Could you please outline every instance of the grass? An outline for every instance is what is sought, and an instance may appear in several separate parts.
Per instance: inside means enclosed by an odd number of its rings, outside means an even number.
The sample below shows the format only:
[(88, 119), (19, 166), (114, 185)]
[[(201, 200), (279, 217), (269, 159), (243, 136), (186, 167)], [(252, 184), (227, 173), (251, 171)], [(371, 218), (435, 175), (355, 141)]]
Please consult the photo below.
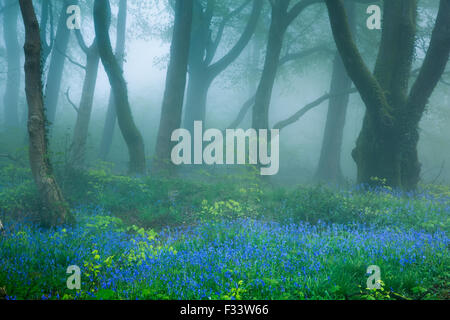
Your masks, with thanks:
[[(324, 187), (300, 187), (284, 189), (266, 185), (250, 176), (226, 177), (214, 182), (120, 177), (102, 169), (60, 177), (69, 180), (63, 187), (77, 219), (76, 226), (48, 230), (40, 228), (34, 220), (40, 206), (26, 172), (11, 167), (0, 170), (0, 204), (6, 231), (0, 238), (0, 287), (5, 287), (7, 299), (448, 299), (450, 196), (448, 187), (427, 186), (415, 194), (399, 193), (388, 188), (370, 189), (353, 188), (349, 190), (334, 191)], [(79, 265), (83, 274), (81, 290), (75, 291), (68, 290), (66, 268), (71, 265)], [(367, 268), (370, 264), (381, 267), (382, 290), (366, 290)]]

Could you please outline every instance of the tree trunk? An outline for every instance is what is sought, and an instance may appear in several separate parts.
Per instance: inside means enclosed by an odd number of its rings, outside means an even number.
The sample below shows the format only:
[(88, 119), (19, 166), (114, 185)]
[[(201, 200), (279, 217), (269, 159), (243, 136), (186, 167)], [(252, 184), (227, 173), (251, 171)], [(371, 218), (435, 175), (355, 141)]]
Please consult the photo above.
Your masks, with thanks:
[(21, 64), (20, 60), (21, 54), (20, 46), (17, 37), (18, 32), (17, 28), (19, 12), (19, 7), (13, 4), (17, 1), (15, 0), (6, 0), (5, 5), (6, 11), (3, 13), (4, 17), (4, 24), (3, 29), (7, 60), (7, 75), (4, 99), (4, 119), (6, 128), (14, 128), (19, 126), (19, 120), (18, 109), (21, 72)]
[[(211, 38), (211, 32), (212, 12), (214, 9), (214, 1), (207, 2), (209, 6), (204, 13), (198, 4), (194, 4), (194, 15), (199, 23), (192, 28), (192, 36), (189, 63), (189, 77), (184, 119), (184, 125), (188, 130), (193, 128), (194, 121), (200, 121), (205, 122), (208, 91), (213, 81), (237, 59), (250, 41), (256, 29), (259, 18), (262, 10), (263, 2), (258, 0), (254, 0), (251, 14), (246, 26), (239, 39), (226, 55), (221, 58), (217, 62), (211, 63), (215, 56), (217, 48), (222, 38), (223, 30), (219, 26), (219, 31), (213, 42)], [(231, 12), (229, 16), (224, 18), (222, 23), (226, 23), (232, 17), (237, 14), (247, 5), (244, 0), (244, 5)]]
[(283, 40), (287, 26), (285, 23), (285, 12), (286, 8), (282, 8), (280, 3), (277, 7), (273, 6), (272, 9), (272, 16), (264, 66), (260, 82), (255, 97), (255, 104), (253, 108), (252, 125), (253, 129), (269, 129), (269, 108), (271, 100), (273, 88), (279, 64), (280, 57), (283, 44)]
[(46, 120), (44, 109), (42, 90), (41, 71), (41, 45), (39, 31), (39, 26), (31, 0), (19, 0), (20, 6), (25, 27), (25, 84), (28, 107), (29, 154), (31, 170), (39, 193), (42, 201), (42, 219), (45, 225), (50, 226), (60, 225), (68, 222), (72, 222), (72, 216), (71, 216), (61, 191), (53, 175), (48, 155), (48, 143), (46, 133)]
[(184, 119), (184, 127), (189, 130), (193, 130), (193, 126), (195, 121), (205, 121), (206, 111), (207, 97), (211, 82), (207, 77), (207, 75), (202, 69), (198, 70), (191, 69), (189, 76), (188, 89), (187, 87), (186, 105)]
[(385, 1), (382, 39), (374, 75), (369, 72), (353, 40), (346, 18), (346, 13), (341, 0), (326, 0), (334, 37), (345, 66), (349, 75), (357, 87), (366, 106), (366, 113), (363, 125), (353, 156), (358, 168), (358, 182), (372, 184), (385, 183), (393, 187), (402, 187), (406, 189), (415, 189), (419, 180), (420, 168), (417, 155), (417, 144), (419, 140), (417, 129), (427, 102), (444, 71), (450, 52), (450, 0), (442, 0), (427, 55), (418, 77), (408, 96), (408, 84), (414, 51), (416, 28), (417, 2), (407, 0)]
[[(110, 151), (114, 135), (114, 132), (117, 119), (116, 108), (114, 99), (114, 95), (111, 91), (109, 98), (106, 117), (100, 145), (99, 159), (105, 161)], [(125, 53), (126, 31), (127, 9), (127, 0), (120, 0), (119, 7), (117, 26), (116, 44), (116, 48), (115, 55), (118, 62), (120, 68), (123, 68)]]
[(88, 50), (87, 57), (86, 71), (80, 103), (78, 110), (76, 123), (74, 131), (73, 140), (71, 148), (71, 164), (75, 167), (83, 167), (85, 162), (87, 137), (92, 110), (94, 95), (98, 72), (99, 62), (100, 58), (98, 52), (97, 46), (94, 39), (94, 43)]
[(128, 92), (126, 83), (123, 76), (123, 71), (116, 59), (113, 52), (109, 35), (109, 30), (111, 19), (111, 10), (109, 0), (95, 0), (94, 7), (94, 19), (95, 31), (101, 60), (108, 76), (109, 80), (114, 96), (118, 121), (122, 134), (127, 145), (130, 159), (129, 168), (129, 173), (134, 174), (144, 175), (146, 171), (144, 142), (141, 135), (134, 122), (128, 98)]
[[(318, 168), (316, 174), (316, 181), (337, 184), (342, 183), (344, 179), (341, 168), (341, 151), (342, 147), (344, 130), (350, 93), (340, 95), (350, 90), (353, 83), (348, 75), (339, 53), (337, 51), (334, 59), (330, 93), (332, 96), (329, 102), (327, 117)], [(354, 3), (347, 1), (346, 6), (349, 13), (349, 22), (352, 33), (356, 33), (356, 24)]]
[(448, 63), (450, 56), (450, 0), (441, 0), (438, 14), (428, 50), (420, 72), (411, 90), (407, 100), (404, 115), (405, 119), (403, 123), (401, 135), (402, 155), (401, 169), (402, 175), (402, 181), (405, 188), (410, 190), (415, 189), (420, 179), (421, 165), (418, 157), (419, 125), (424, 113), (429, 99), (442, 76)]
[(174, 29), (171, 50), (171, 57), (167, 73), (166, 86), (162, 107), (160, 123), (156, 147), (156, 166), (158, 171), (173, 171), (173, 166), (171, 162), (171, 155), (172, 145), (171, 138), (172, 132), (181, 126), (183, 104), (186, 81), (187, 67), (189, 55), (190, 38), (192, 22), (193, 4), (193, 0), (176, 0)]
[(349, 99), (350, 94), (337, 95), (338, 93), (347, 91), (351, 88), (352, 82), (348, 76), (338, 53), (335, 58), (334, 63), (331, 87), (330, 91), (334, 96), (330, 98), (320, 158), (316, 175), (316, 179), (321, 182), (337, 184), (342, 183), (344, 179), (341, 168), (341, 151), (343, 140), (343, 136)]
[(51, 54), (51, 57), (47, 79), (45, 94), (45, 102), (47, 119), (50, 123), (54, 123), (55, 119), (60, 92), (64, 68), (66, 58), (65, 57), (69, 42), (70, 34), (70, 30), (67, 26), (67, 16), (66, 11), (68, 6), (77, 4), (78, 0), (64, 0), (59, 19), (55, 40), (54, 47)]

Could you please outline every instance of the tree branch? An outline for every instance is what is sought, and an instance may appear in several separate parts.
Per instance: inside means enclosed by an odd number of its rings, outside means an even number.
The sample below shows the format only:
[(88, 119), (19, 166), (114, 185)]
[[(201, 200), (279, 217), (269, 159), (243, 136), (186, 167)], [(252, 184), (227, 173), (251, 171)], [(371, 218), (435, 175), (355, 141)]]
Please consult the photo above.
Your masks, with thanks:
[(70, 62), (75, 65), (85, 70), (86, 70), (86, 66), (79, 63), (74, 60), (69, 56), (65, 53), (58, 49), (57, 46), (55, 46), (56, 50), (62, 55)]
[(428, 50), (424, 61), (417, 78), (410, 92), (407, 104), (407, 109), (413, 117), (416, 122), (420, 120), (429, 98), (443, 75), (450, 56), (450, 0), (441, 0), (438, 14)]
[(329, 53), (334, 53), (334, 51), (328, 48), (328, 47), (324, 45), (320, 45), (315, 47), (298, 52), (294, 53), (289, 53), (287, 54), (279, 60), (279, 66), (282, 66), (287, 63), (291, 61), (304, 58), (315, 53), (317, 53), (321, 51)]
[[(292, 54), (288, 54), (279, 60), (279, 67), (280, 67), (289, 62), (295, 60), (304, 58), (314, 53), (321, 51), (321, 50), (326, 51), (331, 51), (325, 46), (319, 46), (308, 49)], [(250, 98), (242, 105), (238, 114), (234, 121), (230, 125), (228, 128), (235, 128), (239, 126), (239, 125), (245, 117), (248, 112), (253, 106), (255, 102), (256, 94)]]
[(255, 31), (262, 9), (263, 5), (263, 1), (257, 0), (253, 0), (253, 7), (251, 15), (246, 27), (240, 38), (233, 48), (221, 59), (212, 65), (208, 69), (208, 73), (213, 77), (219, 74), (228, 67), (231, 63), (237, 59), (244, 49), (252, 37)]
[(296, 122), (304, 115), (309, 111), (314, 108), (320, 105), (325, 101), (332, 98), (339, 96), (348, 94), (352, 94), (358, 92), (356, 88), (354, 88), (347, 91), (337, 94), (328, 94), (330, 93), (325, 94), (314, 101), (312, 103), (308, 104), (302, 108), (300, 110), (290, 117), (286, 119), (275, 124), (274, 129), (278, 129), (281, 130), (286, 127)]
[(253, 105), (254, 105), (256, 96), (256, 94), (250, 98), (242, 105), (238, 114), (236, 118), (228, 127), (229, 128), (237, 128), (242, 121), (245, 117), (245, 116)]
[(71, 105), (78, 114), (79, 110), (75, 103), (70, 99), (70, 88), (69, 86), (66, 92), (65, 91), (65, 96), (70, 105)]
[(221, 40), (222, 39), (224, 30), (227, 24), (231, 19), (237, 15), (249, 4), (251, 0), (245, 0), (243, 4), (239, 7), (231, 12), (223, 18), (220, 24), (214, 41), (211, 40), (211, 46), (207, 52), (207, 54), (205, 60), (205, 64), (208, 65), (211, 63), (216, 53)]

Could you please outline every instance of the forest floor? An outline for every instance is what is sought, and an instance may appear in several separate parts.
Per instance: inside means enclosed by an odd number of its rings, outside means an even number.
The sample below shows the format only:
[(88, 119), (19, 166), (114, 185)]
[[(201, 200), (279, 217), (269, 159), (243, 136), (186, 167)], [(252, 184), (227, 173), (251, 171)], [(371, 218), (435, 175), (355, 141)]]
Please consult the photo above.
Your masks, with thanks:
[[(386, 186), (375, 189), (352, 188), (337, 191), (324, 187), (294, 187), (285, 189), (268, 185), (251, 176), (225, 177), (216, 182), (146, 178), (137, 179), (114, 175), (105, 169), (59, 174), (59, 180), (77, 221), (75, 225), (48, 230), (40, 227), (35, 221), (39, 202), (27, 169), (9, 166), (0, 169), (0, 217), (6, 229), (0, 237), (0, 284), (7, 299), (400, 299), (449, 299), (449, 266), (450, 188), (441, 186), (422, 186), (420, 192), (409, 194), (394, 191)], [(81, 268), (81, 290), (67, 289), (67, 268), (73, 264)], [(367, 290), (367, 267), (377, 265), (381, 271), (381, 290)]]

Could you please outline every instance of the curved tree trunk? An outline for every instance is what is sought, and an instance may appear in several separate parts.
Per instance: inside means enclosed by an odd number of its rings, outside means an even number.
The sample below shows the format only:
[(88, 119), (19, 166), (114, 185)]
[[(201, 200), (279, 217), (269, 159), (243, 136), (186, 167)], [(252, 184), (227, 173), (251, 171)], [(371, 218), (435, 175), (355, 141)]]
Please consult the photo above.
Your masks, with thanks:
[(252, 127), (255, 129), (269, 129), (269, 108), (271, 100), (273, 88), (278, 68), (283, 44), (283, 40), (287, 27), (285, 23), (285, 18), (288, 2), (283, 2), (287, 3), (285, 8), (280, 4), (272, 7), (272, 16), (268, 39), (267, 50), (264, 66), (261, 78), (255, 97), (255, 104), (253, 108), (252, 123)]
[[(110, 150), (113, 140), (115, 127), (117, 119), (116, 108), (114, 98), (114, 94), (111, 92), (109, 97), (107, 111), (106, 115), (105, 122), (100, 145), (99, 158), (102, 160), (106, 160)], [(117, 60), (120, 67), (123, 68), (125, 53), (126, 31), (127, 9), (127, 0), (120, 0), (119, 5), (118, 19), (117, 24), (116, 47), (115, 55)]]
[(41, 74), (41, 47), (39, 31), (39, 26), (31, 0), (19, 0), (20, 6), (25, 27), (25, 84), (28, 107), (29, 156), (31, 169), (42, 203), (42, 221), (48, 226), (59, 225), (73, 221), (61, 191), (52, 173), (51, 165), (48, 156), (48, 145), (46, 133), (46, 121), (43, 102)]
[(6, 48), (7, 64), (7, 73), (6, 86), (4, 98), (4, 115), (5, 127), (14, 128), (19, 126), (19, 119), (18, 108), (21, 79), (21, 51), (17, 36), (18, 31), (17, 28), (19, 12), (19, 6), (15, 5), (16, 0), (6, 0), (5, 5), (6, 10), (3, 14), (4, 25), (3, 28), (4, 40)]
[(146, 173), (146, 166), (144, 142), (140, 133), (135, 124), (132, 114), (128, 98), (128, 92), (126, 83), (123, 76), (123, 71), (116, 59), (113, 52), (109, 35), (109, 30), (111, 19), (111, 10), (109, 0), (95, 0), (94, 7), (94, 20), (95, 30), (100, 57), (108, 77), (114, 96), (118, 121), (122, 134), (127, 145), (130, 159), (129, 168), (129, 173), (143, 175)]
[(188, 65), (190, 38), (192, 22), (193, 0), (176, 0), (174, 29), (171, 50), (171, 56), (167, 73), (166, 87), (163, 100), (160, 123), (156, 147), (156, 166), (158, 171), (173, 171), (173, 166), (171, 162), (171, 155), (172, 145), (171, 138), (172, 132), (181, 126), (183, 102), (186, 83), (187, 63)]

